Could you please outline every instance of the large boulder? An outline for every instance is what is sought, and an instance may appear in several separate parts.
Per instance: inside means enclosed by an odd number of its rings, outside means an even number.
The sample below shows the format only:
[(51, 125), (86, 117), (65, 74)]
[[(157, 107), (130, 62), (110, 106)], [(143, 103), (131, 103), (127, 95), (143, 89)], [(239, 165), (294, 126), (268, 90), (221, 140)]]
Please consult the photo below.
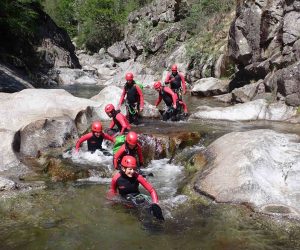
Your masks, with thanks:
[[(97, 113), (100, 104), (90, 100), (75, 97), (64, 90), (34, 89), (26, 89), (19, 92), (9, 94), (4, 92), (0, 96), (0, 127), (1, 139), (0, 148), (2, 153), (0, 159), (0, 175), (18, 179), (17, 177), (29, 171), (20, 161), (16, 154), (21, 152), (31, 156), (36, 154), (47, 147), (59, 147), (69, 138), (78, 135), (74, 125), (75, 120), (76, 126), (80, 127), (80, 131), (86, 130), (89, 125), (91, 120), (102, 118), (100, 113)], [(63, 125), (67, 125), (65, 129), (61, 129)]]
[(262, 99), (258, 99), (253, 101), (228, 107), (214, 107), (202, 106), (198, 107), (198, 111), (190, 116), (190, 119), (210, 119), (227, 120), (236, 121), (259, 120), (270, 120), (281, 121), (286, 120), (296, 115), (297, 109), (286, 105), (283, 103), (277, 102), (279, 103), (268, 104), (266, 100)]
[(194, 83), (194, 86), (191, 91), (191, 94), (194, 95), (203, 96), (201, 97), (210, 96), (219, 95), (228, 93), (229, 86), (227, 80), (221, 80), (211, 77), (209, 78), (203, 78), (199, 80)]
[(57, 148), (61, 147), (70, 139), (78, 138), (78, 134), (75, 122), (68, 116), (64, 116), (55, 118), (39, 120), (28, 125), (23, 128), (20, 132), (20, 153), (24, 156), (28, 156), (35, 157), (40, 155), (44, 150), (48, 150), (50, 148)]
[(300, 207), (299, 200), (300, 185), (299, 181), (300, 175), (300, 149), (299, 136), (292, 134), (284, 134), (275, 132), (271, 130), (254, 130), (245, 132), (233, 132), (225, 135), (213, 142), (208, 148), (208, 154), (214, 156), (214, 160), (199, 176), (195, 184), (196, 190), (214, 199), (218, 202), (225, 202), (249, 204), (259, 211), (270, 213), (292, 214), (299, 217), (299, 211)]

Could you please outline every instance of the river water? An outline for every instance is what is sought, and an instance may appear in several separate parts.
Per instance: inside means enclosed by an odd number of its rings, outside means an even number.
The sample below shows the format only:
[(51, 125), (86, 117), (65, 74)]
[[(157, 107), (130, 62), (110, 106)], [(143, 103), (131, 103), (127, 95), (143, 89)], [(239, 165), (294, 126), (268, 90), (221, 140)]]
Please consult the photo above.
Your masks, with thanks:
[[(183, 166), (179, 163), (168, 163), (169, 159), (152, 160), (146, 169), (155, 175), (147, 178), (157, 190), (165, 218), (165, 223), (159, 223), (154, 221), (142, 211), (111, 203), (105, 198), (111, 178), (103, 178), (96, 173), (89, 178), (67, 183), (53, 183), (45, 177), (41, 176), (46, 182), (46, 188), (24, 193), (12, 198), (1, 199), (0, 210), (1, 221), (0, 226), (0, 249), (231, 249), (300, 249), (300, 230), (297, 222), (293, 222), (274, 217), (268, 217), (257, 214), (242, 206), (226, 204), (213, 204), (206, 206), (188, 201), (187, 197), (181, 193), (181, 188), (186, 178)], [(270, 128), (279, 132), (300, 134), (300, 129), (298, 125), (275, 122), (242, 122), (206, 121), (180, 122), (175, 123), (146, 120), (143, 125), (136, 128), (137, 132), (151, 133), (155, 132), (166, 133), (181, 131), (199, 131), (203, 139), (196, 145), (188, 149), (188, 153), (201, 151), (215, 139), (231, 131), (243, 131), (261, 128)], [(103, 155), (99, 152), (92, 154), (83, 151), (75, 157), (70, 150), (62, 155), (65, 159), (88, 166), (101, 164), (110, 170), (112, 157)], [(196, 97), (186, 97), (190, 112), (194, 111), (198, 105), (223, 105), (211, 99), (200, 99)], [(100, 88), (86, 89), (84, 95), (78, 86), (68, 87), (68, 92), (81, 97), (90, 97), (98, 93)], [(147, 94), (146, 99), (153, 103), (157, 94), (150, 90), (145, 90)]]

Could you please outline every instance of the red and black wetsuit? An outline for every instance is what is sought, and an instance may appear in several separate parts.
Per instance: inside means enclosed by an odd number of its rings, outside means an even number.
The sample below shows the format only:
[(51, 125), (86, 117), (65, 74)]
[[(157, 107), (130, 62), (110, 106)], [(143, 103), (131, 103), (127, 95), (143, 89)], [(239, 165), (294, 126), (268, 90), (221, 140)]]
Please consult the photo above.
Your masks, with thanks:
[(153, 203), (158, 203), (158, 198), (157, 194), (155, 190), (149, 182), (139, 174), (138, 173), (134, 173), (133, 177), (129, 177), (122, 171), (114, 175), (111, 182), (111, 186), (108, 194), (108, 198), (112, 198), (113, 196), (117, 195), (117, 189), (119, 193), (123, 197), (129, 194), (139, 194), (139, 184), (143, 184), (141, 185), (150, 193), (152, 200)]
[(129, 105), (134, 105), (137, 103), (140, 109), (143, 109), (144, 105), (144, 99), (142, 91), (138, 85), (137, 85), (134, 80), (131, 84), (127, 83), (126, 83), (124, 88), (119, 102), (119, 106), (121, 106), (124, 101), (125, 96), (126, 94), (126, 99)]
[(170, 83), (170, 86), (172, 90), (176, 93), (179, 92), (181, 87), (182, 87), (184, 94), (186, 91), (186, 85), (184, 77), (182, 73), (171, 73), (169, 72), (166, 77), (165, 82), (166, 84)]
[(158, 106), (162, 99), (164, 101), (168, 107), (173, 106), (171, 105), (176, 105), (178, 98), (176, 94), (168, 87), (162, 87), (162, 88), (159, 92), (159, 96), (155, 103), (155, 106)]
[(118, 169), (120, 163), (122, 159), (125, 155), (130, 155), (136, 158), (138, 155), (139, 161), (139, 166), (142, 166), (143, 164), (143, 158), (142, 151), (141, 147), (139, 143), (137, 143), (137, 145), (134, 149), (130, 149), (127, 145), (126, 141), (114, 155), (113, 160), (113, 164), (116, 170), (117, 169)]
[(94, 152), (95, 151), (98, 149), (100, 150), (102, 149), (102, 145), (103, 139), (110, 140), (108, 141), (114, 142), (115, 140), (114, 138), (109, 135), (105, 133), (100, 133), (102, 134), (98, 137), (97, 137), (92, 133), (94, 132), (87, 133), (89, 134), (84, 135), (80, 138), (79, 139), (76, 144), (76, 151), (79, 151), (80, 145), (85, 141), (87, 141), (88, 149), (88, 151)]
[(115, 125), (117, 126), (121, 136), (124, 132), (128, 132), (131, 128), (131, 127), (126, 117), (119, 111), (114, 111), (113, 113), (112, 111), (112, 116), (113, 120), (111, 122), (109, 126), (109, 129), (112, 129)]

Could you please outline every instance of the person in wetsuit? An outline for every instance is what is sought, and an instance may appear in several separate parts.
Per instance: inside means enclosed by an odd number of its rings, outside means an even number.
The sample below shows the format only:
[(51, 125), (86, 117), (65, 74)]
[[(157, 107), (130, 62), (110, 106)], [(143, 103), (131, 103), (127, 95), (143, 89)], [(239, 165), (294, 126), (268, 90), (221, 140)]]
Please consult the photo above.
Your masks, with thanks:
[(138, 136), (135, 132), (131, 131), (126, 135), (126, 139), (125, 142), (114, 155), (113, 160), (113, 164), (115, 169), (120, 169), (120, 164), (122, 160), (126, 155), (130, 155), (136, 158), (137, 156), (139, 160), (139, 168), (143, 167), (143, 158), (141, 146), (138, 142)]
[(132, 128), (131, 127), (126, 117), (118, 110), (116, 111), (114, 106), (112, 105), (114, 104), (109, 104), (105, 106), (105, 111), (108, 116), (112, 118), (112, 120), (109, 126), (110, 131), (111, 130), (115, 130), (113, 129), (116, 125), (117, 129), (115, 132), (119, 132), (119, 135), (123, 135), (125, 133), (130, 132), (128, 131)]
[(110, 153), (103, 149), (102, 148), (102, 143), (104, 139), (114, 142), (115, 140), (114, 138), (107, 134), (102, 132), (102, 125), (100, 121), (94, 121), (92, 124), (91, 129), (93, 131), (87, 134), (86, 134), (79, 138), (76, 144), (75, 150), (78, 152), (81, 144), (85, 141), (87, 141), (88, 149), (88, 151), (95, 152), (96, 150), (100, 150), (106, 155), (111, 155)]
[(187, 116), (188, 112), (186, 104), (181, 100), (179, 100), (177, 94), (172, 91), (169, 87), (163, 86), (162, 85), (160, 81), (154, 83), (154, 88), (159, 94), (158, 98), (155, 103), (156, 108), (160, 103), (163, 99), (167, 107), (167, 110), (162, 114), (163, 118), (165, 121), (171, 118), (173, 120), (177, 120), (176, 115), (178, 114), (178, 110), (177, 110), (180, 104), (183, 107), (184, 111), (184, 116)]
[(173, 64), (171, 68), (171, 72), (168, 72), (168, 73), (165, 80), (165, 84), (170, 84), (170, 88), (173, 89), (171, 90), (177, 94), (179, 100), (182, 100), (182, 91), (185, 96), (186, 92), (186, 83), (184, 77), (182, 73), (178, 72), (178, 68), (176, 64)]
[(144, 107), (144, 99), (143, 94), (141, 89), (136, 83), (134, 80), (134, 77), (132, 73), (127, 73), (125, 77), (126, 81), (119, 103), (118, 108), (119, 110), (124, 100), (126, 95), (126, 107), (127, 117), (130, 124), (132, 123), (136, 125), (140, 124), (139, 123), (139, 117)]
[(152, 199), (152, 203), (150, 207), (150, 211), (156, 218), (160, 220), (164, 220), (161, 209), (158, 204), (158, 198), (157, 194), (155, 190), (152, 186), (143, 176), (139, 174), (135, 171), (137, 167), (136, 160), (133, 156), (127, 155), (123, 157), (121, 163), (121, 167), (120, 171), (113, 176), (111, 183), (110, 189), (107, 195), (107, 198), (111, 199), (119, 193), (122, 197), (126, 199), (128, 195), (133, 196), (140, 194), (139, 187), (139, 183), (149, 192)]

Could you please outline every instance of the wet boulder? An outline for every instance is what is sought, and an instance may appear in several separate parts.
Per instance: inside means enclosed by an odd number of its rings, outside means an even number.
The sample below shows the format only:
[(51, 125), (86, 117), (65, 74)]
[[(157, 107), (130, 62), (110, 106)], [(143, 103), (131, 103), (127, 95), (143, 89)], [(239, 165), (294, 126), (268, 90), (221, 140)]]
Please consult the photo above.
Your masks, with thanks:
[(68, 140), (73, 139), (78, 137), (77, 129), (74, 120), (67, 116), (62, 116), (64, 117), (60, 117), (49, 119), (45, 119), (36, 121), (28, 125), (20, 131), (20, 153), (25, 156), (37, 156), (43, 153), (43, 151), (48, 150), (52, 148), (58, 148), (64, 146)]
[(293, 134), (284, 134), (269, 130), (255, 130), (243, 132), (233, 132), (225, 135), (213, 142), (208, 148), (209, 154), (213, 157), (213, 161), (201, 172), (195, 183), (195, 187), (197, 191), (216, 200), (217, 202), (246, 203), (261, 212), (294, 215), (299, 216), (299, 195), (300, 187), (299, 183), (300, 169), (300, 136)]
[[(0, 96), (0, 131), (2, 139), (0, 145), (2, 156), (0, 159), (0, 176), (10, 176), (17, 178), (22, 175), (32, 172), (19, 160), (18, 156), (21, 151), (26, 154), (33, 155), (38, 152), (39, 148), (43, 148), (47, 146), (51, 147), (51, 145), (60, 146), (70, 136), (74, 136), (73, 122), (83, 130), (89, 126), (91, 120), (101, 118), (101, 114), (97, 114), (99, 103), (89, 100), (75, 97), (64, 90), (36, 89), (26, 89), (12, 94), (2, 93)], [(51, 130), (51, 133), (55, 131), (55, 126), (59, 124), (62, 126), (66, 125), (67, 127), (62, 134), (58, 134), (52, 145), (51, 139), (43, 134), (43, 127)], [(32, 124), (23, 131), (24, 141), (22, 147), (21, 132), (28, 124)], [(54, 117), (70, 117), (66, 120), (55, 120)], [(44, 120), (44, 122), (36, 123), (34, 122)], [(30, 140), (31, 136), (35, 141)], [(45, 122), (46, 118), (48, 122)], [(48, 121), (54, 121), (53, 123)], [(33, 145), (37, 142), (37, 145)]]
[(153, 159), (166, 158), (164, 157), (170, 158), (174, 158), (175, 154), (182, 150), (186, 147), (194, 145), (199, 142), (201, 135), (196, 132), (180, 132), (176, 133), (172, 133), (167, 135), (165, 134), (154, 133), (150, 134), (139, 134), (139, 140), (141, 143), (146, 161), (149, 161)]

